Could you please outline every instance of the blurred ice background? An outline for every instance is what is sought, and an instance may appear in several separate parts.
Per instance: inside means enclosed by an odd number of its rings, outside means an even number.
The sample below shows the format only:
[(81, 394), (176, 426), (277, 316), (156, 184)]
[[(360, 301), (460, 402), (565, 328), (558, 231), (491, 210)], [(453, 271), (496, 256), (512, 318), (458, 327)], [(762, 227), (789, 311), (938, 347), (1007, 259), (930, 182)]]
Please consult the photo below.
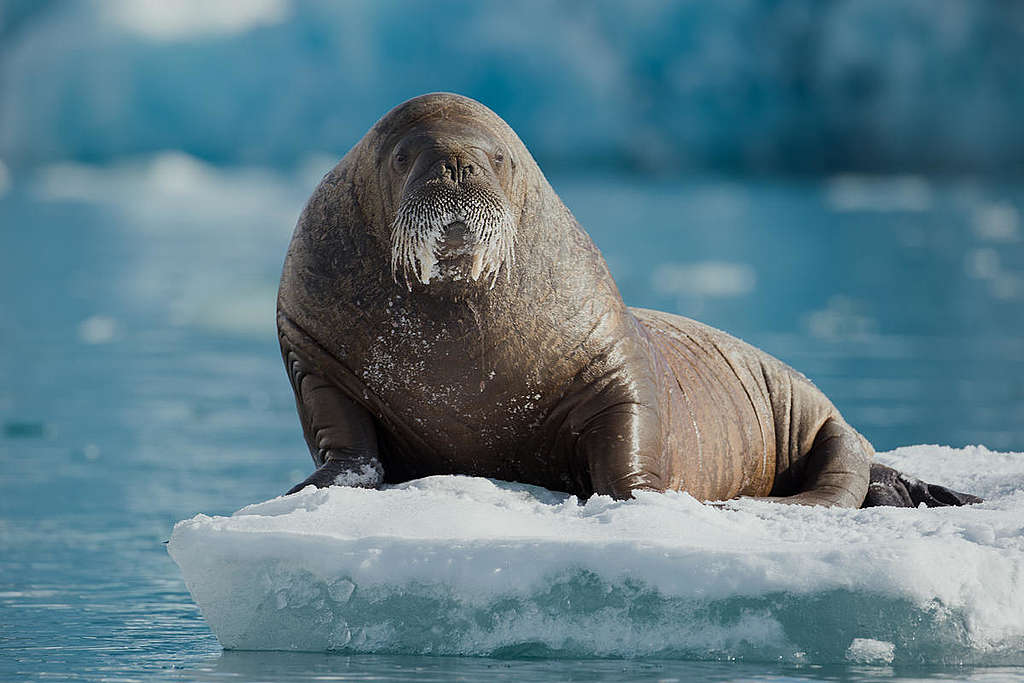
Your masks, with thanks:
[[(195, 662), (218, 651), (161, 548), (173, 522), (199, 511), (222, 514), (281, 493), (310, 468), (272, 330), (274, 295), (287, 240), (303, 203), (321, 175), (390, 107), (423, 91), (448, 90), (476, 97), (504, 117), (523, 138), (565, 201), (602, 248), (628, 303), (686, 314), (741, 336), (807, 373), (882, 451), (909, 444), (984, 445), (996, 451), (1024, 451), (1024, 183), (1024, 4), (1010, 0), (727, 0), (719, 2), (346, 2), (271, 0), (0, 1), (0, 507), (0, 645), (13, 653), (0, 667), (10, 677), (89, 671), (161, 671), (183, 657)], [(59, 645), (64, 659), (42, 666), (39, 642)], [(249, 666), (227, 657), (216, 666)]]
[(724, 2), (594, 1), (496, 3), (446, 0), (437, 3), (252, 0), (234, 2), (130, 0), (84, 3), (7, 0), (3, 3), (0, 155), (15, 167), (71, 159), (104, 162), (175, 148), (214, 163), (295, 166), (312, 154), (344, 152), (375, 119), (396, 103), (427, 90), (452, 90), (478, 98), (506, 117), (548, 171), (602, 169), (671, 173), (685, 170), (754, 173), (917, 172), (1020, 172), (1024, 149), (1024, 75), (1020, 68), (1024, 7), (1015, 1), (925, 0), (729, 0)]

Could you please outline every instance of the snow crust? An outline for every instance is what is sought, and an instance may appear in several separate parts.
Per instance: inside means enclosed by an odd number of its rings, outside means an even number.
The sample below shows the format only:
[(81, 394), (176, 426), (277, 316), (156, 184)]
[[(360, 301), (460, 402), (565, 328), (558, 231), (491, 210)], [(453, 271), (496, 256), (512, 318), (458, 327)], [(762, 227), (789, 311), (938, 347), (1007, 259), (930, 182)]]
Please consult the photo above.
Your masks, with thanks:
[(230, 517), (199, 516), (177, 523), (168, 547), (205, 617), (224, 648), (512, 656), (648, 656), (812, 662), (1024, 664), (1024, 454), (996, 453), (981, 447), (912, 446), (879, 455), (878, 460), (924, 479), (983, 496), (987, 502), (970, 508), (837, 510), (773, 504), (752, 499), (705, 506), (684, 493), (643, 493), (629, 502), (596, 496), (587, 501), (525, 485), (461, 476), (430, 477), (381, 490), (336, 487), (311, 489), (243, 508)]

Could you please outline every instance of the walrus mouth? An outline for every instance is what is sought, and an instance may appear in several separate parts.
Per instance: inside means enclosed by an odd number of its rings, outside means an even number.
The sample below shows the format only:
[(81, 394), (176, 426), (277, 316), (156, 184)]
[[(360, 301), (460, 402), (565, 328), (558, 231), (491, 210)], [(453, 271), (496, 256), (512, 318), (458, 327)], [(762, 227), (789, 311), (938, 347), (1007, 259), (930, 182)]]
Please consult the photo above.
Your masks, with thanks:
[(411, 291), (410, 275), (423, 284), (429, 284), (432, 278), (447, 280), (469, 279), (474, 281), (490, 279), (490, 287), (494, 286), (503, 265), (509, 280), (514, 259), (513, 246), (516, 228), (511, 207), (503, 195), (485, 186), (473, 185), (455, 187), (437, 184), (427, 184), (407, 195), (399, 207), (392, 225), (391, 240), (391, 265), (393, 277), (397, 283), (400, 274)]

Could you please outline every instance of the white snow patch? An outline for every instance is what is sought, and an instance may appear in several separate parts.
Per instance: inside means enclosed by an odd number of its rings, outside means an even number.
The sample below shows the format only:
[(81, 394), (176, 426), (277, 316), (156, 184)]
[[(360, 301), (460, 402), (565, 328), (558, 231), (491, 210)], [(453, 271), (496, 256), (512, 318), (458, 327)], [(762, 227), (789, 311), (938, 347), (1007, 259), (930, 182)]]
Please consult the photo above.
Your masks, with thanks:
[(345, 472), (336, 476), (333, 483), (338, 486), (358, 487), (363, 486), (378, 486), (382, 480), (382, 469), (371, 464), (363, 464), (359, 470)]
[(1022, 663), (1024, 648), (1024, 454), (998, 454), (981, 447), (913, 446), (881, 454), (878, 459), (910, 474), (986, 497), (986, 503), (966, 508), (833, 510), (745, 500), (709, 507), (682, 493), (642, 493), (628, 502), (597, 495), (586, 502), (536, 487), (461, 476), (431, 477), (380, 490), (336, 487), (307, 491), (243, 508), (230, 517), (197, 516), (177, 524), (168, 547), (206, 619), (226, 648), (477, 655), (509, 653), (590, 656), (646, 656), (815, 662)]

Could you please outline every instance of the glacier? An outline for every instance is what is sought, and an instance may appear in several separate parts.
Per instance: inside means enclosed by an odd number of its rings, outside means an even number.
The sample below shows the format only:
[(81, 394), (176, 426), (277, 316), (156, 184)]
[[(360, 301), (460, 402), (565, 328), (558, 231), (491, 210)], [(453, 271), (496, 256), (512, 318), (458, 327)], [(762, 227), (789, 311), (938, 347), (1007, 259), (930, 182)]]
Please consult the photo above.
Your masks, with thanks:
[(706, 506), (684, 493), (642, 493), (625, 502), (598, 495), (586, 500), (526, 485), (464, 476), (434, 476), (378, 490), (337, 487), (307, 490), (246, 507), (227, 517), (199, 515), (176, 524), (168, 548), (205, 618), (225, 649), (494, 656), (640, 657), (816, 663), (899, 664), (1024, 664), (1024, 454), (994, 452), (978, 445), (961, 449), (920, 445), (879, 454), (878, 460), (912, 474), (983, 496), (985, 503), (967, 508), (841, 510), (780, 505), (747, 499)]
[(634, 0), (627, 11), (614, 1), (485, 3), (455, 0), (424, 5), (393, 0), (351, 2), (270, 0), (185, 2), (0, 0), (0, 158), (15, 171), (64, 160), (106, 162), (178, 149), (215, 164), (291, 166), (322, 150), (340, 156), (387, 110), (410, 97), (434, 90), (456, 91), (482, 101), (509, 121), (547, 171), (624, 169), (658, 174), (702, 170), (731, 173), (942, 172), (957, 174), (1019, 172), (1024, 151), (1024, 71), (1019, 69), (1024, 41), (1024, 5), (964, 0), (797, 0), (708, 3)]

